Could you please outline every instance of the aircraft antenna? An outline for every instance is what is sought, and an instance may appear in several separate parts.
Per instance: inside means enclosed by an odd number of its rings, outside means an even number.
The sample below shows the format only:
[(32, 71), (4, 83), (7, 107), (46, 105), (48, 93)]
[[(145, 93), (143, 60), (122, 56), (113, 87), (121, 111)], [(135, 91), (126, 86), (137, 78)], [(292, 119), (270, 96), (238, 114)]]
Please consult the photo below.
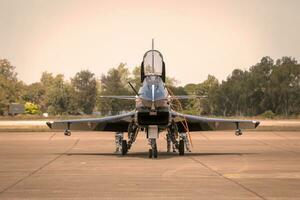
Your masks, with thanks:
[(154, 38), (152, 38), (152, 73), (155, 73), (154, 68)]
[(131, 83), (132, 82), (128, 82), (128, 83), (136, 95), (139, 96), (138, 92), (136, 90)]

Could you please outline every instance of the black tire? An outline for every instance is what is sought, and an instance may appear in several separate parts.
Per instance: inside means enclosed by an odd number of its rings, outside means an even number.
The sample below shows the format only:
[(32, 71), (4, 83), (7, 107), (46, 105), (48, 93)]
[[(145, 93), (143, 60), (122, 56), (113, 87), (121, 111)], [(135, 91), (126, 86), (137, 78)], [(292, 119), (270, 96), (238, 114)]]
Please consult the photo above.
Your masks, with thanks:
[(69, 130), (65, 130), (64, 135), (67, 136), (71, 136), (71, 131)]
[(152, 149), (149, 149), (149, 158), (152, 158)]
[(184, 154), (185, 148), (184, 150), (185, 145), (184, 147), (184, 142), (185, 141), (181, 140), (179, 142), (179, 155), (183, 156)]
[(126, 155), (128, 151), (127, 142), (126, 140), (122, 140), (122, 155)]
[(158, 157), (158, 153), (157, 148), (154, 148), (153, 151), (153, 157), (156, 158)]

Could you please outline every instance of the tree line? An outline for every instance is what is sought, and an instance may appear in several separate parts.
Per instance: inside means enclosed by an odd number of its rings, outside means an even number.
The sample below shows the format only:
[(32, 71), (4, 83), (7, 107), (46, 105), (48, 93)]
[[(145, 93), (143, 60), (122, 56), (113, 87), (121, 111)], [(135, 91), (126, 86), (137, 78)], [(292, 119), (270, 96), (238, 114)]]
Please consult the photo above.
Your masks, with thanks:
[[(181, 101), (183, 111), (187, 113), (204, 115), (225, 116), (254, 116), (267, 114), (272, 115), (296, 116), (300, 114), (300, 66), (295, 58), (287, 57), (283, 57), (275, 61), (269, 57), (263, 57), (258, 63), (252, 66), (247, 70), (235, 69), (224, 81), (220, 81), (210, 74), (205, 81), (198, 83), (191, 83), (184, 86), (177, 86), (177, 80), (173, 78), (167, 77), (166, 84), (169, 90), (176, 95), (192, 95), (205, 96), (205, 98), (186, 100)], [(88, 70), (83, 70), (75, 74), (76, 75), (67, 81), (62, 74), (55, 75), (48, 72), (43, 72), (39, 82), (30, 84), (26, 84), (18, 79), (15, 71), (15, 67), (6, 59), (0, 59), (0, 115), (4, 114), (8, 104), (13, 103), (21, 103), (25, 105), (26, 112), (30, 114), (37, 114), (46, 112), (53, 115), (67, 115), (90, 114), (97, 111), (103, 115), (114, 114), (134, 109), (134, 101), (102, 98), (99, 97), (103, 95), (135, 95), (127, 82), (131, 82), (137, 90), (140, 86), (140, 66), (136, 66), (131, 72), (125, 63), (120, 63), (119, 66), (112, 68), (106, 73), (97, 78), (96, 75)]]

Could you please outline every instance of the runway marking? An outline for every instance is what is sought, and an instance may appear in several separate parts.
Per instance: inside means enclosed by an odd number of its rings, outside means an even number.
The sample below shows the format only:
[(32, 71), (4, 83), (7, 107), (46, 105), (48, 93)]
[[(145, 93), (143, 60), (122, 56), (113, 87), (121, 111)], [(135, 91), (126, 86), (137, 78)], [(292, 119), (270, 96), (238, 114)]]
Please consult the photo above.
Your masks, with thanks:
[(267, 200), (267, 199), (256, 192), (245, 186), (237, 181), (233, 179), (229, 178), (221, 173), (220, 173), (207, 165), (193, 157), (187, 157), (198, 163), (202, 166), (209, 170), (220, 177), (237, 185), (247, 191), (263, 200)]
[(37, 169), (29, 173), (29, 174), (22, 178), (18, 180), (12, 184), (5, 188), (1, 191), (0, 190), (0, 195), (7, 191), (11, 189), (18, 184), (22, 182), (28, 178), (42, 170), (42, 169), (46, 167), (70, 151), (77, 145), (80, 139), (79, 138), (72, 144), (73, 145), (64, 152), (60, 154), (51, 160), (47, 162)]

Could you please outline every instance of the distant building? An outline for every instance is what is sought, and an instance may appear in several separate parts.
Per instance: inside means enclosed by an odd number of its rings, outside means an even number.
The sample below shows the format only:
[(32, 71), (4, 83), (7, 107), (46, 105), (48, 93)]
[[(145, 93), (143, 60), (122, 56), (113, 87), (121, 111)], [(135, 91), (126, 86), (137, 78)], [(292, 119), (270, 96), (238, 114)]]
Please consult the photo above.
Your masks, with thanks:
[(18, 114), (22, 114), (25, 113), (25, 108), (23, 104), (16, 103), (12, 103), (8, 105), (7, 110), (8, 115), (13, 115), (13, 116)]

